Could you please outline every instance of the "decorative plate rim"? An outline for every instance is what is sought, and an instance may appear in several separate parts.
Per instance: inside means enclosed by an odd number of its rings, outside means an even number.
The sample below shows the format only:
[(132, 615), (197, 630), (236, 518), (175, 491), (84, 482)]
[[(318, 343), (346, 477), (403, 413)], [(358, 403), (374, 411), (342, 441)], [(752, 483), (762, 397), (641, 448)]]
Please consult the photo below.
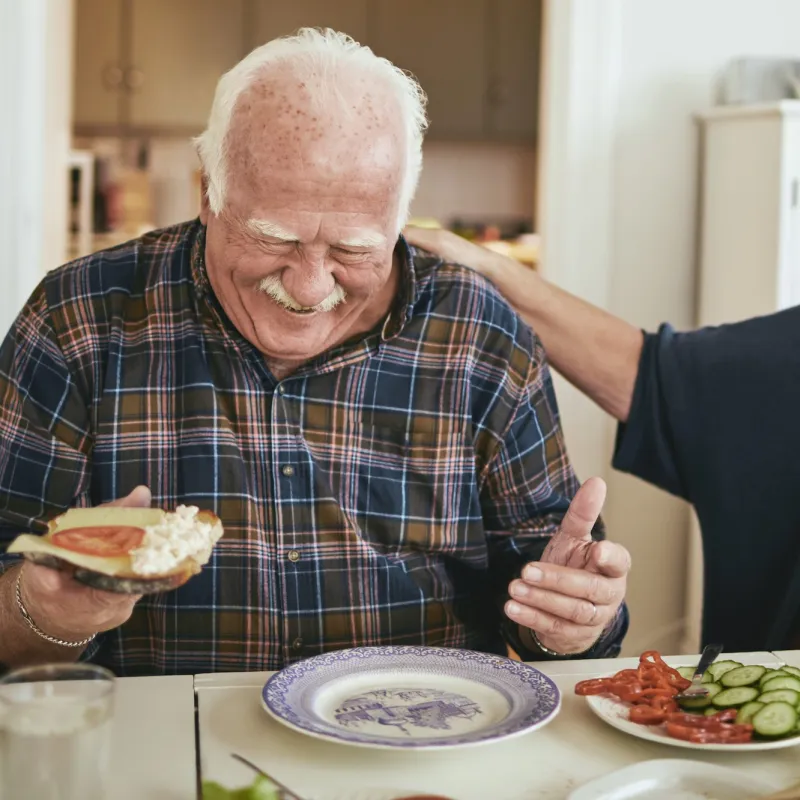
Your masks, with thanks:
[(625, 702), (606, 695), (593, 695), (585, 698), (591, 711), (607, 724), (622, 732), (637, 738), (659, 744), (693, 750), (699, 750), (734, 753), (782, 749), (800, 745), (800, 736), (796, 736), (772, 741), (761, 741), (736, 744), (710, 743), (694, 743), (668, 736), (658, 727), (655, 731), (650, 727), (631, 722), (617, 713), (613, 713), (629, 707)]
[[(478, 745), (510, 738), (535, 730), (547, 724), (559, 713), (562, 703), (561, 691), (552, 679), (532, 666), (495, 654), (455, 648), (409, 645), (388, 645), (356, 647), (320, 654), (295, 663), (272, 675), (262, 688), (261, 701), (263, 708), (275, 719), (288, 727), (318, 739), (367, 748), (394, 750), (450, 749)], [(492, 667), (516, 678), (522, 687), (545, 686), (552, 698), (544, 707), (534, 708), (528, 707), (512, 717), (511, 721), (505, 720), (476, 732), (441, 738), (393, 739), (349, 731), (338, 731), (318, 716), (318, 722), (297, 713), (285, 699), (286, 693), (295, 682), (317, 668), (354, 660), (393, 655), (450, 658), (462, 663), (477, 663)], [(478, 676), (477, 681), (501, 694), (501, 688), (482, 682)]]

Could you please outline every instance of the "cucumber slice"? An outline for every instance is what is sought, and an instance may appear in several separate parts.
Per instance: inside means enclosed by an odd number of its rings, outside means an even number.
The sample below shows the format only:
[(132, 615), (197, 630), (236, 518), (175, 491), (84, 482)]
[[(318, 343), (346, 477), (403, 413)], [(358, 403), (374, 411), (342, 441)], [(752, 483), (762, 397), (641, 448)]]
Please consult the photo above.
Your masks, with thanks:
[[(680, 667), (676, 668), (678, 673), (684, 678), (691, 681), (694, 677), (695, 668), (687, 666), (685, 667)], [(703, 674), (702, 681), (704, 683), (713, 683), (714, 681), (713, 677), (708, 670)]]
[(712, 699), (712, 704), (716, 707), (721, 708), (738, 707), (757, 699), (759, 695), (758, 690), (753, 687), (746, 686), (740, 687), (728, 688), (721, 691)]
[(723, 674), (736, 668), (744, 666), (740, 662), (729, 660), (713, 662), (709, 667), (708, 671), (713, 678), (715, 682), (719, 682)]
[(711, 697), (707, 696), (702, 696), (700, 697), (695, 697), (679, 699), (678, 703), (681, 709), (687, 711), (695, 711), (704, 709), (711, 705)]
[(716, 708), (717, 707), (710, 706), (703, 711), (703, 715), (706, 716), (712, 716), (720, 712), (720, 709)]
[(800, 678), (800, 668), (788, 665), (781, 667), (781, 671), (785, 672), (793, 676)]
[(784, 736), (793, 732), (798, 724), (798, 712), (791, 704), (783, 702), (773, 702), (756, 712), (751, 720), (755, 733), (763, 737), (774, 738)]
[(738, 724), (742, 724), (749, 723), (754, 715), (763, 708), (765, 707), (765, 704), (757, 701), (753, 701), (744, 704), (739, 710), (735, 722)]
[(791, 674), (781, 669), (778, 670), (769, 670), (761, 677), (760, 682), (762, 685), (773, 678), (778, 677), (786, 677)]
[(762, 693), (758, 696), (757, 700), (764, 703), (769, 704), (776, 702), (784, 702), (796, 707), (800, 701), (800, 693), (790, 689), (781, 689)]
[(761, 683), (760, 688), (762, 692), (766, 692), (781, 689), (789, 689), (800, 692), (800, 679), (792, 676), (778, 676), (764, 683)]
[(678, 702), (681, 708), (685, 710), (696, 710), (703, 709), (711, 705), (713, 699), (723, 688), (720, 684), (714, 683), (704, 684), (704, 688), (707, 690), (708, 694), (702, 697), (679, 699)]
[(767, 670), (764, 666), (742, 666), (724, 672), (719, 681), (725, 688), (732, 688), (752, 685), (757, 683)]

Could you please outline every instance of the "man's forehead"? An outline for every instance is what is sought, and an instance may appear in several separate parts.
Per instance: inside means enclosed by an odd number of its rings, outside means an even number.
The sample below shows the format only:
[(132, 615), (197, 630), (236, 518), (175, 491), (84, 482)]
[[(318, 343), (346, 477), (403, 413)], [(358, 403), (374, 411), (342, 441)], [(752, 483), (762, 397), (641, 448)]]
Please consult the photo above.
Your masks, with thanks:
[[(281, 77), (280, 73), (259, 80), (244, 90), (238, 99), (232, 116), (227, 143), (230, 149), (254, 159), (267, 152), (275, 153), (282, 151), (296, 153), (318, 145), (328, 150), (340, 152), (350, 150), (354, 155), (377, 148), (403, 151), (404, 130), (400, 121), (397, 98), (389, 91), (372, 91), (376, 88), (361, 84), (364, 76), (355, 75), (351, 83), (324, 91), (318, 86), (313, 89), (299, 77), (292, 75)], [(368, 138), (371, 147), (364, 147)]]

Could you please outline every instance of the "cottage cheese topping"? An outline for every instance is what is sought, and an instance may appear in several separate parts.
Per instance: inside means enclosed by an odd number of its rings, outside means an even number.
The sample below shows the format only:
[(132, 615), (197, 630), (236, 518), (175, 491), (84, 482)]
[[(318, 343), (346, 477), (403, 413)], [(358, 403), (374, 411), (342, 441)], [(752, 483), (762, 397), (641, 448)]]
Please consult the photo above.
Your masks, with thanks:
[(143, 576), (167, 574), (187, 558), (191, 558), (201, 565), (208, 561), (214, 544), (221, 538), (223, 531), (220, 523), (212, 524), (197, 520), (198, 508), (194, 506), (181, 506), (176, 507), (175, 512), (167, 512), (159, 523), (145, 527), (145, 535), (141, 545), (130, 552), (133, 572)]

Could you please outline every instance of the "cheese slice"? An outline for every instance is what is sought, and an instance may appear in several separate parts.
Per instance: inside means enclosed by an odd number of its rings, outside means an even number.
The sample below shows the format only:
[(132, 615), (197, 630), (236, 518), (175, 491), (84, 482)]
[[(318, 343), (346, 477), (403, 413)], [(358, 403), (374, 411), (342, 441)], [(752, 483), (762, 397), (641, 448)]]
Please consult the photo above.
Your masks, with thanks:
[(156, 525), (163, 519), (165, 511), (155, 508), (132, 508), (107, 506), (91, 508), (73, 508), (53, 519), (49, 524), (49, 534), (82, 527), (129, 526), (144, 528), (150, 525)]
[[(128, 576), (132, 574), (130, 556), (112, 558), (95, 556), (70, 550), (55, 545), (49, 540), (48, 535), (40, 536), (29, 534), (21, 534), (7, 548), (7, 553), (25, 553), (51, 555), (73, 565), (113, 577), (123, 575)], [(76, 524), (69, 527), (78, 527)]]
[(58, 546), (53, 540), (53, 535), (77, 528), (131, 526), (143, 529), (147, 533), (148, 528), (157, 530), (159, 525), (177, 516), (155, 508), (131, 508), (110, 506), (104, 507), (70, 509), (49, 522), (47, 533), (42, 536), (27, 534), (19, 535), (8, 547), (6, 552), (25, 554), (51, 556), (75, 566), (111, 577), (152, 579), (186, 571), (189, 559), (200, 567), (206, 561), (212, 547), (223, 532), (219, 520), (210, 512), (196, 512), (196, 522), (212, 526), (210, 530), (212, 539), (209, 543), (204, 557), (191, 555), (161, 571), (150, 570), (146, 573), (134, 569), (134, 562), (131, 555), (109, 557), (89, 554)]

